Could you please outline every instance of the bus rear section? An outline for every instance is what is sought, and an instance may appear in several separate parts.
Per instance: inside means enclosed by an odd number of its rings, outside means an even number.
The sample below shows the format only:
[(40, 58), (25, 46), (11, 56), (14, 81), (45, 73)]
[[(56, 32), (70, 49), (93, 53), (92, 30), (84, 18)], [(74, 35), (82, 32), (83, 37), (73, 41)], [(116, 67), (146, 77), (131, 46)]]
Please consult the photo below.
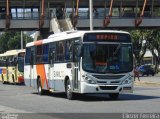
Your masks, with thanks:
[(8, 51), (7, 50), (4, 54), (3, 52), (3, 60), (4, 60), (2, 73), (1, 76), (2, 81), (4, 84), (7, 83), (22, 84), (24, 83), (24, 76), (23, 78), (24, 70), (24, 62), (25, 50), (12, 50)]
[(3, 84), (3, 80), (1, 79), (3, 79), (3, 75), (1, 74), (6, 74), (6, 70), (4, 56), (3, 58), (4, 54), (2, 54), (4, 53), (0, 54), (0, 80)]
[(110, 98), (117, 99), (120, 93), (125, 93), (123, 92), (132, 93), (133, 91), (133, 72), (132, 74), (133, 67), (132, 46), (131, 39), (129, 33), (120, 31), (100, 31), (78, 31), (71, 33), (65, 33), (57, 35), (53, 35), (46, 39), (29, 43), (27, 44), (26, 49), (25, 65), (24, 69), (25, 85), (30, 86), (37, 88), (39, 94), (45, 94), (45, 92), (50, 90), (55, 91), (65, 92), (68, 99), (73, 99), (76, 93), (84, 94), (93, 93), (105, 93), (109, 94)]

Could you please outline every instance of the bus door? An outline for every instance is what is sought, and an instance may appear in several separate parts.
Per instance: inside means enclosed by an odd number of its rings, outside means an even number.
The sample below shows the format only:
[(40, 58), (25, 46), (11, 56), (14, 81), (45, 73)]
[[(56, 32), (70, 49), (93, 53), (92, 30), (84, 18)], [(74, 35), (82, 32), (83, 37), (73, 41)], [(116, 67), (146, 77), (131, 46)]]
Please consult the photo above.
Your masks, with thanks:
[(49, 77), (48, 75), (49, 79), (48, 81), (49, 83), (49, 87), (51, 88), (55, 88), (54, 83), (55, 85), (54, 78), (54, 67), (55, 53), (55, 49), (53, 48), (52, 47), (49, 51), (49, 71), (48, 69), (49, 73), (48, 72)]
[(34, 51), (31, 51), (30, 62), (30, 86), (33, 86), (33, 82), (32, 82), (34, 78), (34, 68), (33, 70), (34, 66)]
[(18, 67), (17, 66), (18, 62), (18, 58), (16, 57), (15, 56), (13, 61), (14, 67), (14, 77), (12, 77), (13, 79), (13, 83), (15, 82), (19, 82), (16, 80), (18, 80), (17, 73)]
[[(9, 59), (7, 57), (6, 62), (6, 81), (9, 82)], [(4, 80), (5, 80), (5, 79), (4, 78)]]
[(79, 88), (79, 86), (78, 82), (80, 79), (80, 73), (79, 62), (79, 58), (78, 54), (79, 50), (79, 45), (74, 45), (73, 52), (73, 68), (72, 72), (73, 70), (72, 74), (73, 84), (73, 89), (75, 90)]

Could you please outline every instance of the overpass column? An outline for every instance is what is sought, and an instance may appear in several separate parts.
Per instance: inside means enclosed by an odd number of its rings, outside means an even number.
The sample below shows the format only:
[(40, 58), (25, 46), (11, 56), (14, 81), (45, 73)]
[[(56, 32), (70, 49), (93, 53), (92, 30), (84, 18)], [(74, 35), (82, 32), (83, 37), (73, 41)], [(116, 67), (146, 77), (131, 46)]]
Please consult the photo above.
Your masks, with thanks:
[(10, 19), (9, 6), (9, 0), (7, 0), (6, 3), (6, 10), (7, 8), (6, 13), (6, 28), (9, 28), (10, 26)]
[(44, 24), (44, 0), (41, 1), (41, 6), (42, 10), (41, 8), (41, 14), (39, 24), (39, 28), (42, 28)]
[(103, 26), (106, 27), (110, 22), (110, 18), (112, 15), (112, 11), (113, 7), (112, 9), (113, 4), (113, 0), (111, 0), (110, 3), (109, 13), (107, 17), (105, 18), (103, 22)]
[(76, 28), (76, 26), (78, 22), (78, 12), (79, 4), (79, 0), (76, 0), (76, 10), (74, 14), (74, 4), (75, 4), (73, 0), (72, 3), (72, 10), (71, 21), (74, 28), (75, 30)]
[(139, 26), (142, 22), (142, 18), (144, 15), (144, 11), (146, 6), (147, 0), (144, 0), (144, 2), (143, 7), (141, 12), (140, 17), (135, 20), (135, 26)]

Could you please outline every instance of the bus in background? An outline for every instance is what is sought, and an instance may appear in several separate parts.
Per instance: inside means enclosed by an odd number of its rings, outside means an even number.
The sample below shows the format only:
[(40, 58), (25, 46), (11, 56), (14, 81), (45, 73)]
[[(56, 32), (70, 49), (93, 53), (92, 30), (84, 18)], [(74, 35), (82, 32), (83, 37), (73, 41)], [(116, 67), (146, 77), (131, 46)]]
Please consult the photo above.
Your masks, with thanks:
[(2, 83), (2, 73), (5, 74), (6, 73), (6, 69), (5, 64), (4, 54), (0, 54), (0, 80)]
[(76, 92), (82, 94), (91, 93), (105, 93), (109, 94), (110, 98), (117, 99), (120, 93), (125, 92), (133, 93), (133, 56), (131, 38), (129, 32), (106, 30), (102, 30), (98, 31), (69, 31), (51, 35), (46, 39), (28, 43), (26, 46), (26, 53), (25, 60), (24, 73), (25, 85), (35, 87), (40, 95), (50, 90), (55, 91), (59, 91), (66, 92), (67, 99), (73, 99)]
[(0, 58), (1, 66), (0, 66), (2, 70), (1, 72), (1, 76), (0, 78), (3, 84), (7, 83), (22, 84), (24, 83), (24, 76), (23, 78), (24, 70), (24, 63), (25, 49), (21, 49), (17, 50), (11, 50), (4, 52), (6, 53), (0, 54)]

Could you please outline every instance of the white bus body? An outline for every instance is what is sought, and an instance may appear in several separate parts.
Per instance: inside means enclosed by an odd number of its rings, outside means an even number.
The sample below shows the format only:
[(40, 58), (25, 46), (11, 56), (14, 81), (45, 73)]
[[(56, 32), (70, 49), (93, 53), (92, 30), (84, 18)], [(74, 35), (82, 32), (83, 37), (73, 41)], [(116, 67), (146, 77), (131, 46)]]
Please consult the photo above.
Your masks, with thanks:
[(41, 40), (29, 43), (26, 46), (26, 53), (24, 71), (24, 77), (26, 86), (31, 86), (37, 88), (39, 93), (43, 94), (45, 90), (61, 91), (66, 92), (68, 99), (72, 99), (74, 93), (79, 93), (83, 94), (88, 93), (108, 93), (112, 99), (117, 99), (119, 93), (124, 92), (133, 92), (133, 76), (132, 72), (133, 68), (132, 45), (131, 40), (129, 33), (121, 31), (102, 30), (98, 31), (83, 31), (65, 32), (49, 36), (48, 39)]

